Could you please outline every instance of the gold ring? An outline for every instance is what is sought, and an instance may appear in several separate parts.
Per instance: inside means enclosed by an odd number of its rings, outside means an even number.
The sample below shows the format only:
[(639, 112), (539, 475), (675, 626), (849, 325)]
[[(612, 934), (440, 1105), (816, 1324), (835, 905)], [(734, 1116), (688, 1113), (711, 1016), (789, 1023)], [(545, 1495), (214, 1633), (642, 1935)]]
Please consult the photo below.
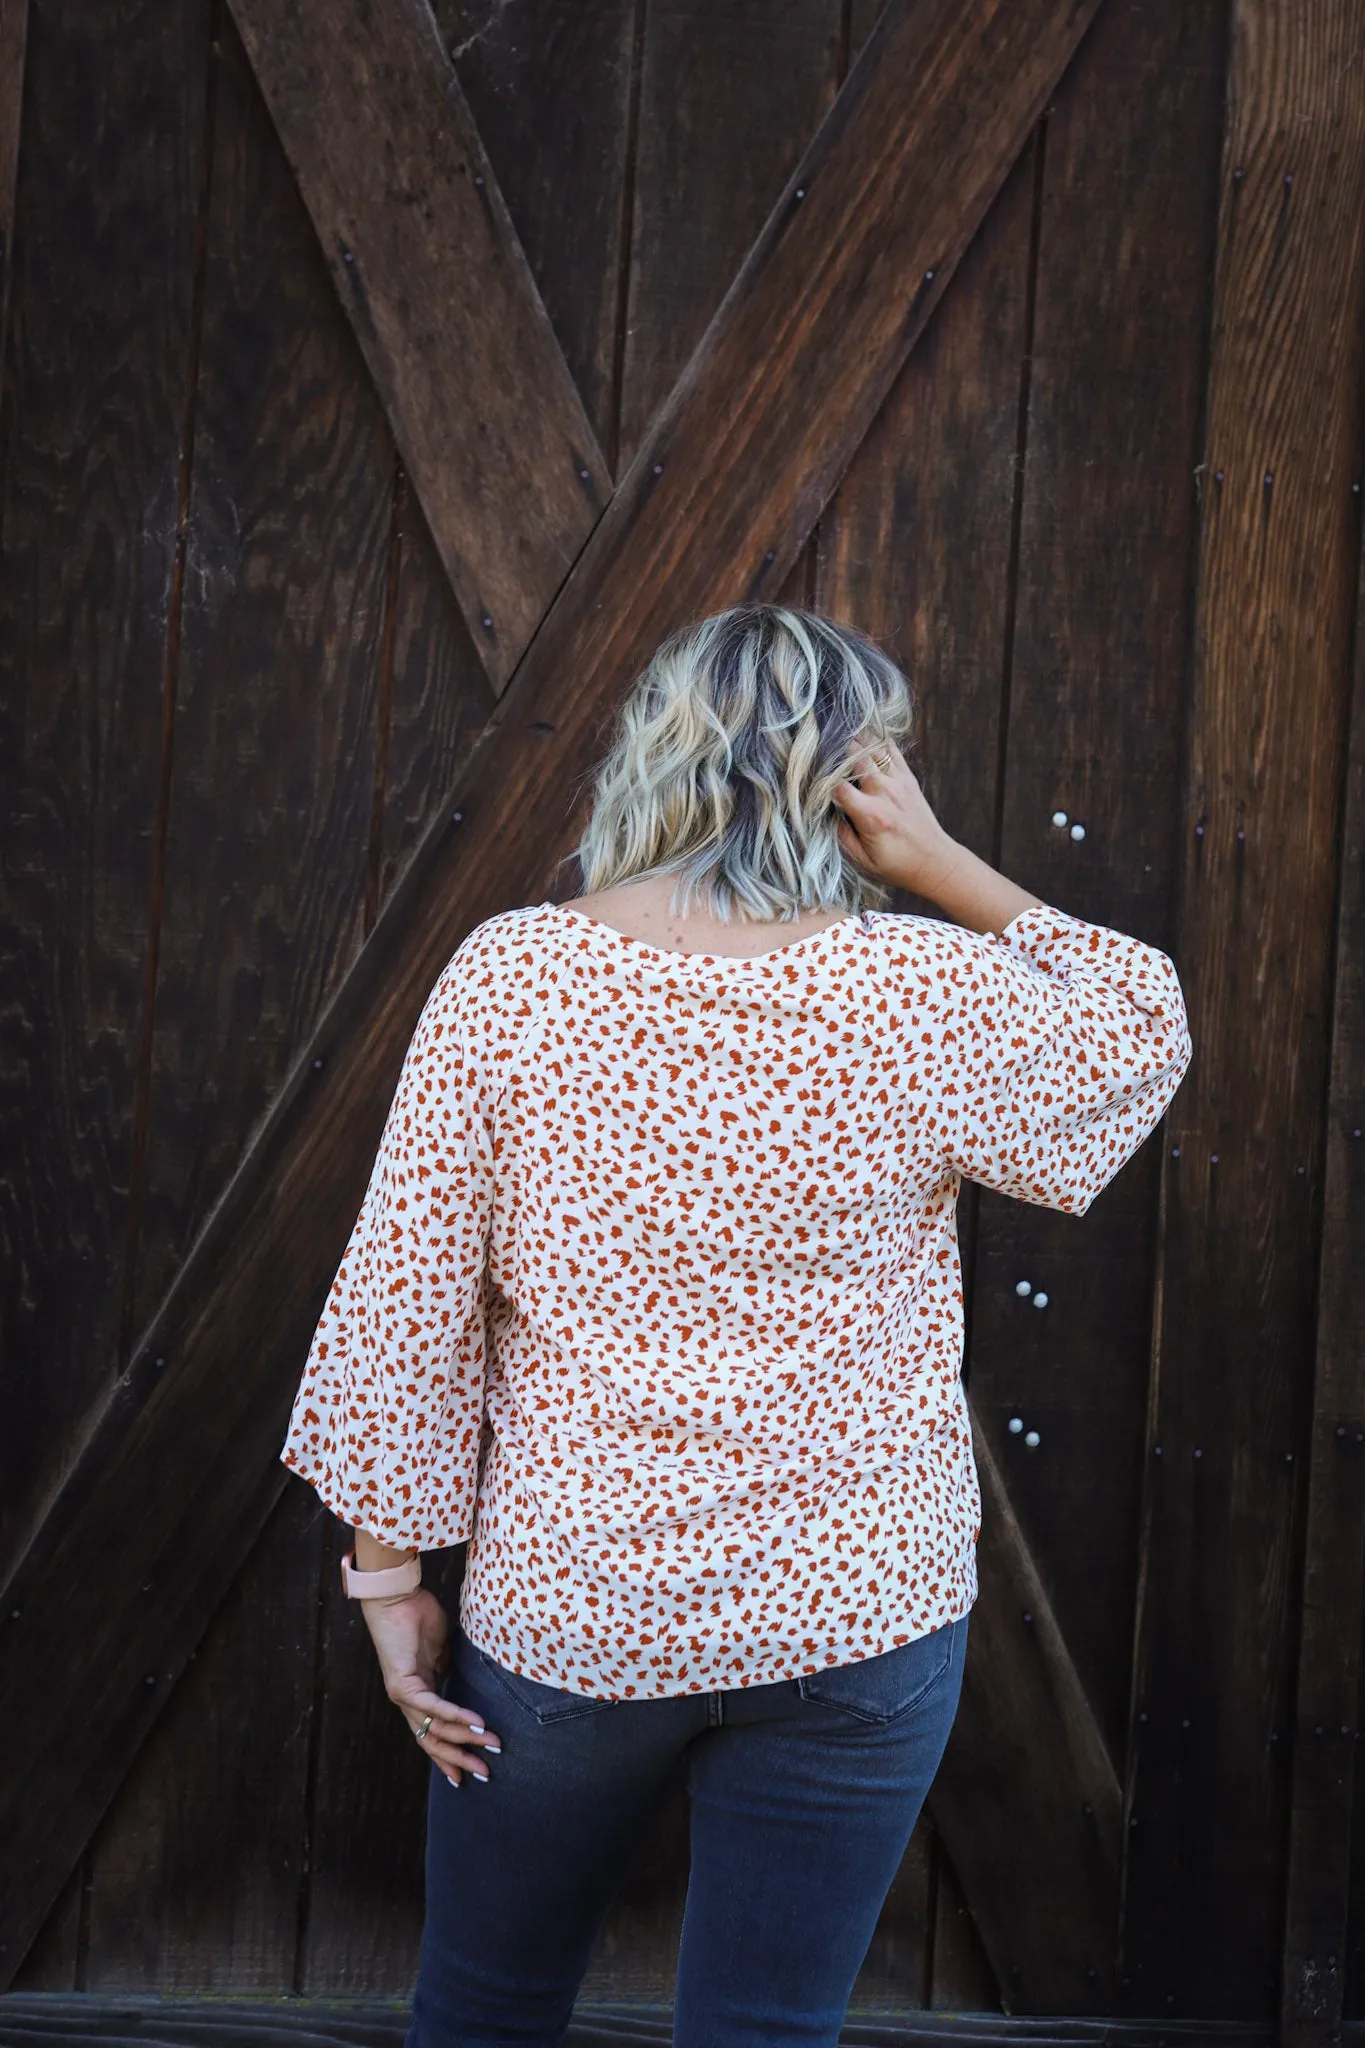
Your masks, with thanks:
[(427, 1713), (416, 1731), (416, 1739), (420, 1742), (425, 1742), (433, 1723), (433, 1714)]

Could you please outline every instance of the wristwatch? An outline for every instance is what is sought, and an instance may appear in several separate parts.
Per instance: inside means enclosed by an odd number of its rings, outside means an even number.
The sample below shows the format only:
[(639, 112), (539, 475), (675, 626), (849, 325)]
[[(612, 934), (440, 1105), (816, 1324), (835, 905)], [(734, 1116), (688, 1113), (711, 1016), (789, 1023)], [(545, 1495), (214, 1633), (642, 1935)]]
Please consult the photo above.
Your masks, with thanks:
[(344, 1591), (348, 1598), (361, 1599), (400, 1596), (414, 1592), (421, 1585), (421, 1558), (419, 1553), (399, 1565), (374, 1572), (361, 1572), (355, 1568), (353, 1550), (342, 1559), (341, 1572)]

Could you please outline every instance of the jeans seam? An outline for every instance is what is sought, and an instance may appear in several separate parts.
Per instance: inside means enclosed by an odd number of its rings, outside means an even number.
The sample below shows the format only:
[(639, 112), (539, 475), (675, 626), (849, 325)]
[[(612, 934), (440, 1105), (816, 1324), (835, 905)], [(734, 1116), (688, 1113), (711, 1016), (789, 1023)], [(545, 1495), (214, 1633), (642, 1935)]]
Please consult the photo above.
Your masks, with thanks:
[(893, 1712), (882, 1713), (842, 1700), (823, 1699), (805, 1690), (808, 1679), (818, 1681), (823, 1673), (808, 1674), (808, 1678), (799, 1681), (803, 1698), (838, 1711), (844, 1711), (871, 1725), (891, 1726), (923, 1704), (937, 1689), (952, 1668), (958, 1622), (943, 1625), (948, 1638), (943, 1662), (914, 1697)]

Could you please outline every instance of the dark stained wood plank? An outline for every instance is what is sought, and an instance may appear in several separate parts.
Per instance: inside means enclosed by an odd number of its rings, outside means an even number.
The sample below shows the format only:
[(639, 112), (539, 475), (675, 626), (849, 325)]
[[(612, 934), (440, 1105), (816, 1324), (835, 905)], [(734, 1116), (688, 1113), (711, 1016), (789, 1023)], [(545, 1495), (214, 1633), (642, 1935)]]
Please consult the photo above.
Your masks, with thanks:
[[(1047, 122), (1039, 191), (1039, 245), (998, 857), (1005, 870), (1061, 909), (1172, 948), (1180, 837), (1179, 809), (1196, 513), (1221, 125), (1225, 0), (1126, 0), (1103, 13), (1059, 91)], [(975, 1246), (970, 1380), (975, 1410), (1007, 1475), (1010, 1495), (1117, 1765), (1123, 1757), (1128, 1725), (1161, 1146), (1155, 1138), (1080, 1221), (982, 1193)], [(1007, 1427), (1014, 1417), (1042, 1437), (1035, 1451)], [(1050, 822), (1058, 810), (1086, 832), (1081, 842)], [(1041, 1310), (1016, 1289), (1026, 1280), (1048, 1300)]]
[(324, 256), (386, 407), (393, 433), (471, 631), (496, 688), (503, 686), (597, 518), (610, 487), (608, 472), (546, 315), (426, 0), (235, 0), (234, 13), (316, 228)]
[(151, 1732), (92, 1845), (90, 1914), (83, 1989), (235, 1995), (292, 1991), (304, 1845), (304, 1807), (314, 1675), (313, 1645), (319, 1592), (319, 1528), (326, 1514), (308, 1488), (292, 1483), (277, 1505), (226, 1601)]
[[(135, 1304), (138, 1324), (146, 1322), (362, 940), (394, 451), (380, 405), (318, 253), (314, 233), (230, 19), (224, 23), (207, 241), (186, 582), (150, 1087), (146, 1179)], [(195, 1715), (176, 1704), (162, 1719), (102, 1830), (92, 1871), (89, 1983), (287, 1991), (293, 1987), (321, 1531), (315, 1520), (306, 1543), (297, 1514), (285, 1524), (302, 1547), (295, 1560), (282, 1533), (253, 1551), (186, 1684), (202, 1703), (206, 1660), (240, 1711), (230, 1674), (251, 1673), (253, 1732), (203, 1743)], [(213, 1838), (243, 1842), (241, 1863), (262, 1873), (244, 1892), (220, 1863), (195, 1861)], [(254, 1854), (244, 1834), (243, 1785), (264, 1825)], [(276, 1639), (302, 1648), (281, 1664)]]
[(870, 633), (900, 661), (917, 694), (914, 758), (931, 800), (955, 837), (989, 860), (994, 852), (1002, 687), (1009, 622), (1012, 512), (1018, 452), (1021, 366), (1027, 347), (1029, 268), (1036, 145), (1029, 145), (963, 258), (951, 292), (911, 356), (821, 519), (816, 595), (820, 608)]
[(497, 701), (452, 595), (420, 509), (409, 489), (400, 489), (397, 529), (399, 559), (392, 681), (388, 706), (379, 849), (379, 903), (385, 900), (453, 788)]
[(8, 303), (19, 154), (28, 0), (0, 0), (0, 369), (3, 361), (8, 335)]
[(1175, 2016), (1269, 2019), (1279, 2003), (1292, 1701), (1324, 1164), (1332, 949), (1358, 539), (1352, 484), (1359, 462), (1365, 301), (1365, 122), (1355, 81), (1365, 63), (1365, 15), (1345, 3), (1302, 8), (1274, 1), (1235, 10), (1215, 289), (1180, 924), (1177, 950), (1191, 1017), (1195, 1062), (1168, 1120), (1136, 1696), (1141, 1709), (1131, 1766), (1124, 1988), (1129, 2009)]
[(621, 462), (628, 463), (678, 378), (833, 98), (839, 83), (841, 0), (751, 0), (741, 8), (726, 0), (651, 0), (646, 12), (621, 406)]
[(1353, 1824), (1357, 1806), (1362, 1630), (1351, 1623), (1365, 1611), (1365, 1265), (1360, 1256), (1365, 1231), (1365, 554), (1356, 599), (1354, 683), (1337, 913), (1315, 1369), (1292, 1766), (1292, 1795), (1281, 2006), (1283, 2048), (1327, 2048), (1339, 2039), (1346, 1981)]
[(618, 343), (630, 181), (632, 76), (643, 0), (494, 0), (436, 0), (433, 10), (521, 245), (593, 430), (613, 469)]
[(928, 2006), (936, 2011), (1000, 2013), (999, 1988), (968, 1905), (941, 1839), (935, 1836), (935, 1856), (931, 1962)]
[[(151, 1719), (155, 1690), (178, 1670), (282, 1480), (274, 1464), (299, 1362), (355, 1213), (403, 1053), (422, 1002), (458, 939), (481, 916), (531, 895), (576, 828), (570, 806), (597, 748), (602, 719), (631, 675), (677, 617), (780, 585), (1074, 49), (1091, 11), (1068, 0), (986, 0), (973, 7), (893, 1), (658, 425), (596, 530), (454, 792), (462, 824), (439, 823), (400, 884), (129, 1369), (126, 1398), (91, 1454), (89, 1489), (70, 1521), (55, 1513), (15, 1591), (0, 1690), (11, 1756), (25, 1759), (22, 1787), (10, 1767), (0, 1799), (13, 1847), (0, 1908), (25, 1930), (36, 1926)], [(80, 1706), (83, 1740), (76, 1768), (62, 1714), (27, 1674), (48, 1668), (75, 1636), (94, 1679)], [(163, 1597), (130, 1615), (113, 1596), (135, 1573), (161, 1584)], [(56, 1614), (44, 1587), (61, 1589), (60, 1637), (49, 1641)], [(123, 1532), (116, 1567), (105, 1540), (111, 1525)], [(907, 305), (905, 279), (922, 279)]]
[(320, 260), (314, 236), (231, 21), (223, 23), (221, 93), (208, 236), (195, 453), (151, 1081), (147, 1179), (134, 1318), (145, 1325), (361, 944), (394, 455), (382, 410)]
[(979, 1426), (973, 1426), (984, 1523), (978, 1543), (979, 1595), (972, 1614), (962, 1697), (947, 1752), (929, 1799), (934, 1821), (961, 1883), (1009, 2012), (1060, 2013), (1112, 2010), (1114, 1930), (1118, 1909), (1122, 1827), (1120, 1783), (1011, 1507), (997, 1462)]
[(17, 193), (4, 424), (3, 558), (0, 563), (0, 805), (6, 820), (4, 905), (0, 930), (2, 1340), (0, 1344), (0, 1570), (8, 1570), (78, 1451), (89, 1408), (117, 1378), (128, 1192), (134, 1171), (135, 1074), (144, 994), (162, 732), (162, 697), (190, 356), (208, 54), (208, 9), (195, 4), (94, 11), (73, 1), (33, 12), (25, 62), (25, 155)]

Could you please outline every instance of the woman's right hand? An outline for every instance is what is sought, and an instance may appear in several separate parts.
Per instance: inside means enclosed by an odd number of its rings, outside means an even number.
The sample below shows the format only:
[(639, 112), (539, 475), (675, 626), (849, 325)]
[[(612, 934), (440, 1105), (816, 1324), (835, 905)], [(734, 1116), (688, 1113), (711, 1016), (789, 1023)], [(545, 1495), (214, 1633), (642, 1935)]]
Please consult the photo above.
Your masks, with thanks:
[(1040, 899), (1015, 884), (954, 840), (940, 826), (902, 754), (888, 741), (875, 747), (856, 784), (847, 780), (834, 785), (834, 800), (843, 814), (838, 827), (840, 842), (851, 859), (882, 882), (928, 899), (949, 917), (973, 931), (1000, 933), (1021, 911), (1040, 906)]
[[(431, 1591), (420, 1589), (410, 1594), (361, 1601), (362, 1611), (379, 1659), (387, 1696), (398, 1706), (414, 1737), (453, 1786), (459, 1784), (463, 1770), (485, 1782), (489, 1776), (484, 1754), (498, 1754), (501, 1746), (495, 1732), (487, 1730), (475, 1711), (445, 1701), (437, 1690), (439, 1677), (449, 1664), (449, 1624), (444, 1610)], [(430, 1724), (425, 1738), (418, 1733), (430, 1716)]]
[(838, 827), (839, 840), (849, 858), (880, 881), (936, 901), (936, 890), (958, 849), (933, 814), (918, 781), (898, 749), (889, 741), (881, 743), (870, 752), (856, 782), (842, 781), (834, 785), (833, 798), (842, 814)]

